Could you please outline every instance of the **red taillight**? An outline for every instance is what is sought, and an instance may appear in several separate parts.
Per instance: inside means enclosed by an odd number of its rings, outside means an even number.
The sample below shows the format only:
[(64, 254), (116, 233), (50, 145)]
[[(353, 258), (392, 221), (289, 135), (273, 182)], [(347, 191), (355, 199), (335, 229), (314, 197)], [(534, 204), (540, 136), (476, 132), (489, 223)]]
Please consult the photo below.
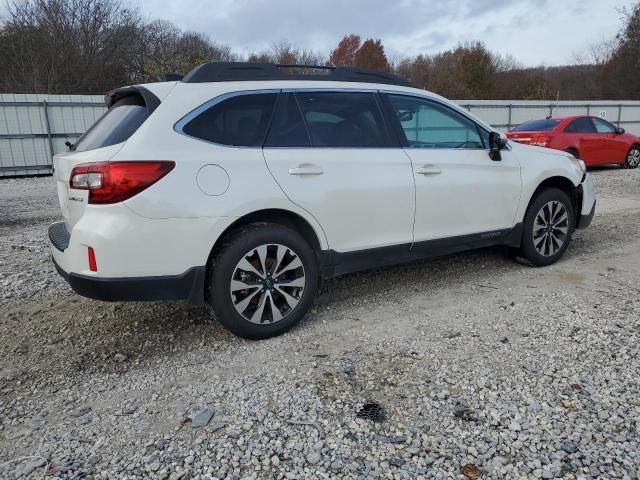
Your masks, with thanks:
[(123, 162), (101, 162), (82, 164), (73, 168), (70, 177), (70, 185), (71, 189), (89, 190), (88, 204), (110, 204), (124, 201), (139, 193), (155, 183), (171, 171), (176, 166), (174, 161), (125, 161)]
[(531, 145), (539, 146), (544, 147), (549, 147), (549, 146), (551, 142), (552, 138), (546, 135), (539, 135), (539, 136), (532, 138)]
[(93, 272), (97, 272), (97, 264), (94, 250), (92, 247), (88, 247), (88, 256), (89, 270)]

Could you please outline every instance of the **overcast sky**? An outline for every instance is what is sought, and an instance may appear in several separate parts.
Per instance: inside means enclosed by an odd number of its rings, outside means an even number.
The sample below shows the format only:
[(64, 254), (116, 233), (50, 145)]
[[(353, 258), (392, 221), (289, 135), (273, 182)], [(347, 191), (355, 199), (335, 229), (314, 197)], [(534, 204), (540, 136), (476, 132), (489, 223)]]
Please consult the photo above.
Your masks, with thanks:
[(632, 5), (635, 0), (343, 0), (138, 0), (143, 14), (149, 18), (162, 18), (172, 21), (182, 28), (204, 32), (220, 43), (229, 44), (238, 53), (266, 50), (274, 41), (286, 39), (296, 46), (324, 53), (329, 52), (345, 34), (356, 33), (364, 37), (381, 38), (390, 59), (422, 53), (433, 54), (455, 46), (460, 42), (476, 40), (482, 41), (493, 51), (512, 55), (525, 65), (555, 65), (575, 62), (575, 54), (586, 51), (592, 45), (615, 36), (621, 25), (619, 7)]

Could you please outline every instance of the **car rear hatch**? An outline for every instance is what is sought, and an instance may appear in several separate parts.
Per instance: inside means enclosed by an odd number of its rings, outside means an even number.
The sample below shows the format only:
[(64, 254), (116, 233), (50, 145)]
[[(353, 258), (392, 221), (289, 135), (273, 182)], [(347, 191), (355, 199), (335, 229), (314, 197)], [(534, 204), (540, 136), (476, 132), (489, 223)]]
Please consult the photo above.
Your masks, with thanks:
[(507, 133), (508, 138), (516, 142), (524, 144), (548, 147), (552, 138), (552, 133), (562, 120), (561, 118), (556, 118), (548, 117), (543, 119), (533, 120), (526, 121)]
[(54, 156), (54, 176), (56, 180), (58, 197), (67, 229), (69, 233), (83, 214), (88, 202), (88, 190), (74, 189), (70, 187), (70, 178), (73, 168), (81, 164), (110, 161), (122, 147), (126, 141), (144, 122), (160, 103), (159, 99), (145, 87), (136, 86), (119, 89), (109, 92), (105, 97), (105, 102), (108, 109), (80, 138), (69, 150)]

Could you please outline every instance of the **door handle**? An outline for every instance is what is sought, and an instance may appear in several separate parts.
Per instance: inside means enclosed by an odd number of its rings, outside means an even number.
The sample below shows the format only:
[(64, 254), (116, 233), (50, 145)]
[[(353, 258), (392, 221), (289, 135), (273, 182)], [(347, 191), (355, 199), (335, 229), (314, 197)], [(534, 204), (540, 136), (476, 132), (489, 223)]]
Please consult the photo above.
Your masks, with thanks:
[(323, 174), (322, 168), (316, 165), (310, 164), (302, 164), (297, 167), (288, 169), (288, 173), (291, 175), (297, 175), (301, 176), (308, 175), (319, 175)]
[(442, 170), (438, 167), (436, 165), (428, 164), (417, 168), (416, 171), (417, 174), (426, 175), (433, 175), (442, 173)]

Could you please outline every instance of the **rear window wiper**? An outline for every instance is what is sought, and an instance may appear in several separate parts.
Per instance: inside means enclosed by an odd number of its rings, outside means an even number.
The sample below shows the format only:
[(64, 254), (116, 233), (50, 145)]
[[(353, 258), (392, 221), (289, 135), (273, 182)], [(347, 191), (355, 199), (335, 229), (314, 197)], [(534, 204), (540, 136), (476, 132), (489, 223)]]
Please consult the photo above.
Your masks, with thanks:
[(75, 144), (68, 141), (65, 141), (65, 144), (69, 149), (71, 151), (75, 150)]

